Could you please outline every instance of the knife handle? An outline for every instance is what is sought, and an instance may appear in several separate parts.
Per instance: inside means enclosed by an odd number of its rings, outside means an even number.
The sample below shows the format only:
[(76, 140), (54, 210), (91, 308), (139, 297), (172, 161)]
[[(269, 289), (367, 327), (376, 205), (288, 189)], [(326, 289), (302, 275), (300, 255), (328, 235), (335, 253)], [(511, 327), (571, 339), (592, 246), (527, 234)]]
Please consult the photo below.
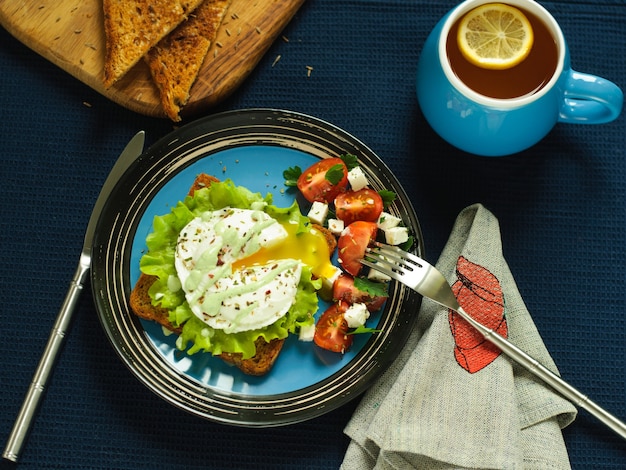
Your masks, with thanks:
[(83, 289), (83, 285), (90, 267), (90, 256), (83, 253), (61, 308), (58, 314), (54, 325), (50, 333), (48, 341), (35, 372), (31, 383), (9, 437), (3, 453), (3, 458), (13, 462), (17, 462), (45, 393), (49, 381), (65, 341), (66, 334), (70, 326), (74, 311)]

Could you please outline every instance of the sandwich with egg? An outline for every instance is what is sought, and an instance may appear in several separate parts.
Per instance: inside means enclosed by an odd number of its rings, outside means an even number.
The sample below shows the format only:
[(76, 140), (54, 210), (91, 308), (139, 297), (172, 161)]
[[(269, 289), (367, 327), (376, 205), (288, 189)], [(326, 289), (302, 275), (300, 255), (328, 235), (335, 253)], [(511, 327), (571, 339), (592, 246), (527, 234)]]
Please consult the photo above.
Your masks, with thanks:
[(330, 259), (336, 245), (335, 237), (325, 228), (311, 224), (308, 218), (302, 215), (296, 201), (288, 208), (279, 208), (272, 204), (272, 196), (254, 193), (227, 180), (222, 182), (211, 176), (202, 174), (197, 177), (186, 198), (164, 215), (155, 217), (152, 231), (146, 239), (147, 251), (140, 260), (141, 275), (131, 293), (130, 304), (132, 311), (139, 317), (157, 322), (178, 335), (177, 347), (190, 353), (207, 352), (220, 357), (250, 375), (264, 375), (271, 369), (288, 334), (311, 328), (318, 305), (317, 293), (321, 287), (323, 278), (332, 278), (337, 272)]

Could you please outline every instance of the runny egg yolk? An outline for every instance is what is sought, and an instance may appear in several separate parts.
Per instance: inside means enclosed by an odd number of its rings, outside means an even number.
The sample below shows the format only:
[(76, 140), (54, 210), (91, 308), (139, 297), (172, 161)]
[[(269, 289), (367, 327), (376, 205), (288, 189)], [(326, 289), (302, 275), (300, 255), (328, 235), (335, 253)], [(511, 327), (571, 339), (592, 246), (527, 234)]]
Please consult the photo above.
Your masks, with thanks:
[(236, 261), (232, 264), (232, 270), (234, 271), (255, 265), (264, 265), (272, 261), (284, 259), (295, 259), (300, 261), (311, 268), (315, 277), (332, 278), (336, 269), (331, 262), (328, 244), (323, 234), (318, 230), (312, 228), (307, 232), (296, 234), (297, 224), (284, 224), (283, 226), (288, 234), (286, 238), (267, 247), (263, 247), (252, 255)]

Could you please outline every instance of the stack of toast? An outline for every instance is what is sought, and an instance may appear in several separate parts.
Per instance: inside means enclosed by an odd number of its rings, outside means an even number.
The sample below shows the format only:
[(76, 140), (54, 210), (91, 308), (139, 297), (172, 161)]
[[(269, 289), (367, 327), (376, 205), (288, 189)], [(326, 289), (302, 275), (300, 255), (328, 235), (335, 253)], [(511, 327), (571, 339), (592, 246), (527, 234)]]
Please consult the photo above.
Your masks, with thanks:
[(162, 106), (167, 116), (175, 122), (181, 121), (180, 112), (189, 99), (191, 87), (196, 80), (201, 67), (232, 0), (103, 0), (106, 53), (104, 71), (104, 87), (110, 88), (141, 60), (145, 60), (149, 67), (154, 82), (158, 89)]

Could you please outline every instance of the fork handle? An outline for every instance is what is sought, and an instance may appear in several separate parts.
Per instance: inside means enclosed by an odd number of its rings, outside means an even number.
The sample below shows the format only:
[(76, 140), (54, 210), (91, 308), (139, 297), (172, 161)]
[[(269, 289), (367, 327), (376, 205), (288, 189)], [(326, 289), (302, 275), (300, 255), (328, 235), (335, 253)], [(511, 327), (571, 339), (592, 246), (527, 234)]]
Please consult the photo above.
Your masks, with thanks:
[(459, 306), (456, 312), (482, 334), (484, 338), (496, 346), (505, 354), (539, 378), (556, 391), (575, 405), (586, 410), (626, 440), (626, 424), (591, 400), (576, 389), (505, 338), (474, 319)]

